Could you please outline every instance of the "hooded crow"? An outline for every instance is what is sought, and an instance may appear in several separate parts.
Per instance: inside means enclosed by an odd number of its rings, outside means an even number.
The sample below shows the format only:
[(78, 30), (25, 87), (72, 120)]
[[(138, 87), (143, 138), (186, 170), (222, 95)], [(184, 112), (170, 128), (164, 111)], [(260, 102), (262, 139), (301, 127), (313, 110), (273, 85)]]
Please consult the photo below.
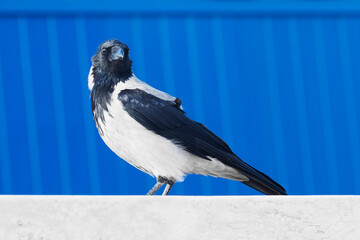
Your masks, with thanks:
[(163, 195), (167, 195), (176, 181), (181, 182), (187, 174), (198, 174), (224, 178), (239, 181), (265, 194), (274, 195), (286, 195), (285, 189), (265, 174), (252, 167), (236, 156), (225, 142), (213, 133), (202, 124), (190, 119), (182, 109), (180, 99), (158, 90), (139, 80), (132, 71), (132, 62), (129, 57), (129, 49), (127, 45), (115, 39), (111, 39), (104, 42), (100, 45), (92, 59), (92, 64), (88, 78), (88, 85), (90, 93), (92, 112), (99, 134), (108, 147), (120, 157), (135, 167), (156, 178), (157, 182), (147, 195), (152, 195), (164, 185), (166, 185)]

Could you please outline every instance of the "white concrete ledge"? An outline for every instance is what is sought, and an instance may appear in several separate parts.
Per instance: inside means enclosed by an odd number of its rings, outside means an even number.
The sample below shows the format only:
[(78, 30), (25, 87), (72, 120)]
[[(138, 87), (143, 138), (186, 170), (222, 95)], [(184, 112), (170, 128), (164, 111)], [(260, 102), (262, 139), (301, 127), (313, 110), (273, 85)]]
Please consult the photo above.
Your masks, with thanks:
[(0, 196), (0, 240), (94, 240), (153, 239), (214, 239), (218, 240), (249, 239), (360, 239), (360, 196), (246, 196), (212, 197), (170, 196), (164, 197), (126, 196)]

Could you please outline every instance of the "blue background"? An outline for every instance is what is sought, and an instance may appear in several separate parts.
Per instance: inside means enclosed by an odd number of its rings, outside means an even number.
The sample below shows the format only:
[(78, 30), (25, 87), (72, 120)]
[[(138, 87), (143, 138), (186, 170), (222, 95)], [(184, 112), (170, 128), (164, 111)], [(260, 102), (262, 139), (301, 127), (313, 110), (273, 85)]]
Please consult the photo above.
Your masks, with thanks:
[[(145, 194), (155, 182), (153, 178), (127, 164), (108, 149), (99, 136), (92, 118), (87, 80), (91, 57), (100, 43), (109, 38), (116, 38), (128, 44), (137, 77), (162, 90), (182, 99), (185, 110), (189, 116), (205, 125), (225, 140), (239, 156), (283, 185), (290, 194), (360, 194), (360, 132), (359, 128), (360, 108), (360, 67), (360, 3), (347, 1), (333, 2), (256, 1), (252, 2), (226, 1), (152, 1), (142, 2), (80, 1), (46, 2), (36, 1), (21, 3), (0, 2), (0, 194)], [(238, 182), (222, 179), (191, 175), (182, 183), (177, 183), (170, 194), (202, 195), (261, 194)]]

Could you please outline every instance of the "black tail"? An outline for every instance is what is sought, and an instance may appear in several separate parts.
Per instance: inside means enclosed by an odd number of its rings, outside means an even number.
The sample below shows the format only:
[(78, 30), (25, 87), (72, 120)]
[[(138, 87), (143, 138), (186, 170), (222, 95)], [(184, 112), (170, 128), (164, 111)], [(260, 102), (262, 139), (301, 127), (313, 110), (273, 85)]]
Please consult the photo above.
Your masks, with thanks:
[(264, 175), (264, 176), (269, 179), (265, 182), (261, 179), (250, 177), (249, 176), (249, 181), (243, 182), (245, 184), (267, 195), (287, 195), (286, 190), (280, 185), (274, 181), (266, 175), (260, 172), (259, 173)]
[(286, 190), (280, 185), (265, 174), (259, 171), (247, 164), (241, 160), (239, 160), (243, 163), (240, 170), (242, 172), (249, 178), (249, 181), (244, 181), (243, 183), (267, 195), (287, 195)]
[[(233, 157), (232, 161), (227, 161), (226, 164), (238, 170), (240, 174), (244, 175), (250, 180), (241, 182), (267, 195), (287, 195), (286, 190), (279, 184), (270, 178), (270, 177), (263, 173), (257, 170), (246, 163), (235, 155), (233, 153), (232, 157)], [(235, 177), (234, 175), (232, 179), (236, 180), (236, 176)]]
[[(257, 170), (246, 163), (233, 153), (229, 146), (220, 138), (206, 128), (203, 124), (197, 123), (197, 125), (191, 125), (192, 128), (188, 131), (194, 134), (195, 142), (191, 142), (190, 146), (193, 151), (192, 153), (200, 157), (207, 158), (207, 155), (217, 159), (226, 165), (236, 169), (241, 175), (244, 175), (250, 180), (246, 181), (241, 181), (245, 184), (265, 194), (270, 195), (287, 195), (286, 190), (281, 186), (269, 177), (263, 173)], [(231, 176), (221, 176), (223, 177), (236, 180), (244, 179), (242, 177), (236, 176)], [(196, 151), (194, 151), (194, 145), (196, 145)], [(197, 127), (201, 126), (201, 128)]]

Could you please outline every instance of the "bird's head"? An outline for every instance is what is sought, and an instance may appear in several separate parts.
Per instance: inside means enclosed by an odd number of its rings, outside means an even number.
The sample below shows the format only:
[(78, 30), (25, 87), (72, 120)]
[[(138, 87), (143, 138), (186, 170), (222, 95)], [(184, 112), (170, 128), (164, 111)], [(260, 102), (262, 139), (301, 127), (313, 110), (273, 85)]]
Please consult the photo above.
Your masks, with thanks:
[(132, 68), (132, 62), (129, 57), (129, 49), (127, 45), (118, 40), (114, 39), (110, 39), (100, 44), (95, 54), (92, 58), (92, 64), (94, 68), (98, 71), (102, 72), (121, 79), (125, 79), (129, 78), (132, 74), (131, 66)]

